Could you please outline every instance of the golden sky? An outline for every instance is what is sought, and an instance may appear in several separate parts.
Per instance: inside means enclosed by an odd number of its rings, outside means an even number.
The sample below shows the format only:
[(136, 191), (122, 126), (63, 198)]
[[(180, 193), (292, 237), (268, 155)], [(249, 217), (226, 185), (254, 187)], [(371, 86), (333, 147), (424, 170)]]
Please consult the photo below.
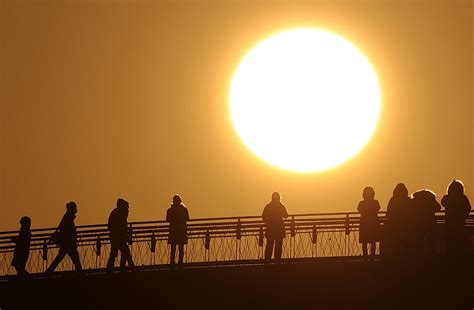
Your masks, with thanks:
[[(364, 186), (372, 185), (384, 210), (396, 183), (405, 182), (410, 192), (429, 187), (441, 197), (452, 179), (463, 179), (469, 196), (473, 186), (473, 6), (471, 1), (325, 1), (321, 2), (273, 1), (32, 1), (0, 0), (0, 115), (1, 119), (0, 154), (0, 230), (17, 229), (20, 216), (31, 215), (33, 228), (57, 225), (67, 201), (77, 201), (79, 211), (76, 224), (104, 223), (117, 198), (122, 196), (131, 203), (129, 219), (133, 221), (163, 219), (174, 193), (180, 193), (193, 218), (260, 214), (273, 191), (280, 191), (289, 213), (355, 211)], [(252, 155), (242, 144), (233, 129), (228, 111), (228, 92), (232, 74), (245, 53), (259, 41), (276, 32), (293, 27), (320, 27), (337, 33), (352, 41), (369, 58), (377, 73), (382, 87), (383, 105), (379, 126), (370, 143), (357, 156), (335, 169), (315, 174), (296, 174), (274, 168)]]

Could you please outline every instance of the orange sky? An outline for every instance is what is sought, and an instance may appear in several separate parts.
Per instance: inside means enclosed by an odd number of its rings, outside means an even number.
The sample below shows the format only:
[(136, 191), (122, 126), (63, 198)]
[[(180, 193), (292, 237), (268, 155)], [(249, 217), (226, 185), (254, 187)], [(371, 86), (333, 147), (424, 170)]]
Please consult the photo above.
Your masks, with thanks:
[[(63, 213), (66, 201), (75, 200), (79, 208), (77, 224), (104, 223), (118, 196), (131, 202), (131, 221), (162, 219), (174, 193), (181, 194), (193, 217), (212, 217), (238, 215), (259, 215), (273, 191), (280, 191), (289, 213), (354, 211), (364, 186), (372, 185), (384, 210), (395, 184), (404, 181), (411, 192), (426, 186), (442, 196), (448, 183), (455, 178), (464, 180), (468, 195), (473, 194), (473, 130), (472, 126), (473, 46), (472, 2), (468, 1), (438, 1), (430, 4), (426, 1), (363, 1), (329, 1), (311, 4), (298, 4), (294, 1), (232, 1), (160, 3), (121, 1), (21, 1), (3, 0), (0, 4), (1, 139), (0, 184), (0, 230), (17, 229), (20, 216), (31, 215), (34, 228), (56, 225)], [(383, 109), (379, 126), (370, 144), (354, 158), (336, 169), (321, 173), (300, 175), (273, 168), (249, 153), (234, 133), (227, 110), (227, 94), (232, 74), (245, 52), (260, 40), (275, 32), (296, 26), (315, 26), (334, 31), (355, 43), (371, 61), (377, 72), (382, 86)]]

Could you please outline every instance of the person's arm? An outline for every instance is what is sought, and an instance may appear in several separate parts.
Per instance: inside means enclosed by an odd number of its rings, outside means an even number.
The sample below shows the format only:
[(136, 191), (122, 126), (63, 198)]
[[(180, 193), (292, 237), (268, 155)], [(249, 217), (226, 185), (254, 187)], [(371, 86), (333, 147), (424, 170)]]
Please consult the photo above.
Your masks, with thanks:
[(186, 216), (185, 220), (188, 221), (190, 220), (188, 219), (190, 219), (188, 210), (186, 207), (185, 212), (186, 210), (185, 214)]
[(282, 205), (283, 212), (282, 216), (283, 218), (287, 218), (288, 216), (287, 210), (286, 209), (284, 205)]
[(64, 215), (59, 224), (57, 229), (59, 232), (63, 232), (63, 229), (64, 231), (67, 225), (66, 222), (66, 215)]
[(266, 205), (263, 211), (262, 216), (263, 222), (265, 222), (266, 223), (268, 219), (268, 212), (267, 207)]
[(441, 205), (446, 209), (447, 207), (448, 197), (446, 194), (441, 200)]
[(471, 207), (469, 199), (468, 200), (467, 196), (462, 197), (465, 199), (463, 199), (464, 201), (465, 210), (464, 214), (465, 212), (465, 216), (466, 218), (469, 214), (471, 210)]
[(171, 222), (171, 218), (170, 211), (168, 208), (166, 215), (166, 220), (167, 222)]
[(391, 218), (393, 210), (393, 198), (390, 198), (389, 202), (387, 206), (387, 211), (386, 216), (387, 218)]
[(381, 208), (379, 203), (378, 200), (374, 200), (376, 201), (376, 212), (378, 213), (379, 212)]
[(363, 213), (364, 211), (363, 204), (362, 200), (361, 202), (359, 202), (357, 209), (359, 213)]

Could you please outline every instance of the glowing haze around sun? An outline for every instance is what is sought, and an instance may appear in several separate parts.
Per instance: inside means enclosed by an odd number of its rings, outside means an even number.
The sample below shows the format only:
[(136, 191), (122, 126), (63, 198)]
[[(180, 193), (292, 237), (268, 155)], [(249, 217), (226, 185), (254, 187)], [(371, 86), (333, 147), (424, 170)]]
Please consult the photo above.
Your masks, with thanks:
[(343, 37), (327, 31), (314, 28), (297, 28), (275, 34), (260, 42), (245, 55), (235, 72), (230, 86), (229, 99), (231, 119), (236, 131), (244, 144), (257, 156), (272, 165), (287, 170), (297, 172), (315, 172), (332, 168), (351, 158), (368, 143), (376, 128), (381, 110), (381, 94), (376, 74), (370, 63), (357, 47)]

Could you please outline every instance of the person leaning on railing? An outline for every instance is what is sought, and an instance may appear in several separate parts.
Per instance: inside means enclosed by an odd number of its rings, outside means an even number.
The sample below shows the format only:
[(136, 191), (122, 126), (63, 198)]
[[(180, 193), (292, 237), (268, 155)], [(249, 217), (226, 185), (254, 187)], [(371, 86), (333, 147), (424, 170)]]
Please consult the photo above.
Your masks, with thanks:
[(441, 203), (445, 210), (445, 215), (446, 223), (445, 227), (446, 237), (446, 246), (448, 254), (453, 257), (457, 257), (466, 254), (468, 246), (467, 243), (467, 238), (465, 230), (465, 222), (470, 213), (471, 207), (469, 199), (464, 193), (464, 184), (459, 180), (454, 180), (448, 185), (447, 194), (442, 198)]

